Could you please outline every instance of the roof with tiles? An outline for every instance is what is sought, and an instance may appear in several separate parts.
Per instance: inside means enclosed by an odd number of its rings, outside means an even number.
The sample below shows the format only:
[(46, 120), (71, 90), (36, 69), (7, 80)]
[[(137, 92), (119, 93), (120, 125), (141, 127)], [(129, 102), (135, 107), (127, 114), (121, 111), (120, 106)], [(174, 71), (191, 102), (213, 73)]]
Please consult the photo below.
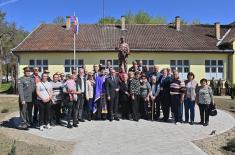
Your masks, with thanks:
[[(215, 36), (215, 30), (214, 25), (181, 25), (181, 30), (177, 31), (173, 25), (152, 25), (144, 24), (126, 25), (126, 30), (123, 31), (119, 25), (110, 25), (88, 24), (81, 24), (79, 27), (79, 32), (76, 37), (76, 50), (85, 51), (110, 51), (115, 50), (119, 42), (120, 36), (125, 36), (126, 41), (129, 45), (131, 50), (144, 51), (194, 51), (225, 51), (216, 46), (218, 42)], [(72, 30), (66, 30), (66, 27), (62, 25), (50, 24), (41, 24), (22, 42), (15, 48), (14, 47), (13, 52), (30, 51), (73, 51), (74, 44), (73, 39), (73, 34)], [(230, 26), (221, 26), (221, 37), (229, 30)], [(235, 37), (235, 29), (231, 32), (231, 36)], [(230, 33), (226, 36), (230, 38)], [(229, 38), (226, 38), (222, 41), (225, 41)]]

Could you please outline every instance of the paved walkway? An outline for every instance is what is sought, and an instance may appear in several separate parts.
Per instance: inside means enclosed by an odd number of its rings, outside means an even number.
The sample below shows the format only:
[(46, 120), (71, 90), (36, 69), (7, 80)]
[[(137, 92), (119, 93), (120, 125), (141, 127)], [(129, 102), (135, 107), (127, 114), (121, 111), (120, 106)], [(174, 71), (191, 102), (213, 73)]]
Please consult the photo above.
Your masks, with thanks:
[[(218, 110), (218, 115), (215, 117), (210, 117), (210, 125), (206, 127), (199, 125), (192, 125), (186, 124), (176, 125), (172, 123), (155, 122), (142, 120), (138, 122), (123, 120), (118, 122), (114, 121), (113, 122), (105, 121), (95, 121), (80, 123), (78, 128), (68, 129), (65, 127), (55, 127), (50, 130), (46, 130), (42, 132), (37, 129), (30, 129), (28, 132), (32, 134), (51, 139), (67, 141), (74, 141), (77, 143), (72, 153), (74, 155), (91, 155), (95, 154), (106, 155), (130, 155), (163, 155), (195, 155), (206, 154), (191, 142), (191, 141), (208, 137), (212, 130), (216, 130), (216, 134), (219, 134), (233, 127), (235, 124), (234, 118), (224, 111)], [(199, 115), (197, 107), (196, 110), (196, 122), (199, 121)]]

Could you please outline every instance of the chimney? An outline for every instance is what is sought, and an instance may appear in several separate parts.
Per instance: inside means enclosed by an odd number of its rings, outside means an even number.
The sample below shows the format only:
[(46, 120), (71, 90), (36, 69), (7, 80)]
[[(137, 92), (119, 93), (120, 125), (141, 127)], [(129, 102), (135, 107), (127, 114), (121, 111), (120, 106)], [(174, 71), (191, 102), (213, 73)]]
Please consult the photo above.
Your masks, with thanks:
[(121, 16), (121, 30), (126, 30), (125, 25), (125, 16)]
[(175, 19), (175, 26), (177, 31), (180, 31), (181, 21), (180, 16), (176, 16)]
[(215, 24), (215, 35), (217, 40), (220, 40), (221, 39), (220, 36), (221, 38), (220, 33), (220, 24), (221, 23), (217, 22)]
[(66, 16), (66, 30), (69, 30), (71, 26), (70, 17), (71, 16)]

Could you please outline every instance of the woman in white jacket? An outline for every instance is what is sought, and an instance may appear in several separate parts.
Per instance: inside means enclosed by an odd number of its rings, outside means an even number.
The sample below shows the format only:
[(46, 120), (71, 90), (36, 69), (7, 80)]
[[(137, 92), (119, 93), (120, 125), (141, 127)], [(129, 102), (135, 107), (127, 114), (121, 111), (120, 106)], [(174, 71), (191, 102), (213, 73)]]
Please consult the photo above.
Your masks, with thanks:
[(88, 114), (88, 121), (91, 121), (91, 117), (93, 110), (93, 105), (94, 95), (94, 91), (95, 81), (94, 81), (92, 72), (89, 72), (88, 74), (88, 78), (86, 82), (86, 91), (85, 95), (86, 93), (86, 98), (88, 105), (88, 112), (87, 110)]

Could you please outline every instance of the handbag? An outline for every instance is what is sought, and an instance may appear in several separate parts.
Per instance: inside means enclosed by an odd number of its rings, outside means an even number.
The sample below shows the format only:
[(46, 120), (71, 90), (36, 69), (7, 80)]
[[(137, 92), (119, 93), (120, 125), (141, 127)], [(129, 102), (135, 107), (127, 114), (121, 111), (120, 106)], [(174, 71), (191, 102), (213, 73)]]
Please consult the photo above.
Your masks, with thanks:
[(211, 103), (209, 106), (209, 115), (212, 116), (216, 116), (217, 114), (217, 110), (215, 105)]

